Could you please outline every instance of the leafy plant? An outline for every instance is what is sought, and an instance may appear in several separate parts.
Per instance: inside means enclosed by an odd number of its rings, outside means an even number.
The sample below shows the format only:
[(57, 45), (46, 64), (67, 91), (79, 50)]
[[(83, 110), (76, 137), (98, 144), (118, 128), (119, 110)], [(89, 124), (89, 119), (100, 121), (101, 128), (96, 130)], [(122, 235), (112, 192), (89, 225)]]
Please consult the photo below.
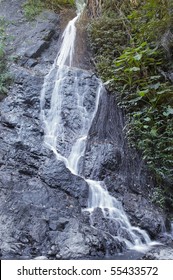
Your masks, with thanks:
[(74, 6), (75, 2), (74, 0), (29, 0), (23, 5), (25, 17), (29, 20), (33, 20), (36, 16), (42, 12), (44, 8), (48, 8), (56, 11), (62, 9), (63, 6)]
[(11, 79), (10, 75), (8, 71), (7, 64), (7, 62), (5, 54), (5, 38), (6, 40), (5, 27), (6, 23), (3, 18), (0, 18), (0, 99), (2, 98), (4, 94), (7, 94), (8, 90), (8, 86)]
[(25, 17), (29, 20), (33, 20), (40, 12), (42, 12), (44, 5), (43, 7), (43, 2), (40, 0), (34, 1), (36, 0), (29, 0), (23, 5)]
[(119, 105), (124, 108), (127, 116), (127, 135), (130, 145), (141, 151), (144, 159), (152, 171), (156, 181), (156, 185), (163, 196), (161, 200), (157, 194), (154, 199), (160, 201), (162, 206), (168, 205), (173, 207), (173, 198), (170, 199), (168, 204), (168, 193), (173, 193), (172, 185), (173, 180), (173, 85), (169, 73), (173, 73), (172, 64), (173, 36), (172, 32), (173, 16), (173, 4), (171, 0), (119, 1), (115, 1), (113, 6), (111, 5), (112, 1), (106, 0), (102, 6), (102, 14), (101, 18), (93, 20), (89, 28), (89, 37), (91, 42), (91, 46), (95, 57), (94, 61), (98, 72), (108, 88), (112, 93), (116, 92)]

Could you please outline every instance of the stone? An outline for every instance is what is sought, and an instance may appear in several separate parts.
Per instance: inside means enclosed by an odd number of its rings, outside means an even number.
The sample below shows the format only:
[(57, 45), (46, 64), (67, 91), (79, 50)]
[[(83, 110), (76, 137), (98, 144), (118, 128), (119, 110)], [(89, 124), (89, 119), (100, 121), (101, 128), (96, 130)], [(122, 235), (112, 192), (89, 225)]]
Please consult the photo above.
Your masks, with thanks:
[(69, 223), (69, 219), (63, 218), (59, 218), (57, 222), (57, 230), (59, 231), (63, 231), (68, 223)]
[(56, 259), (58, 260), (62, 259), (62, 256), (58, 254), (56, 254)]
[(59, 162), (53, 154), (52, 157), (47, 159), (46, 160), (45, 162), (40, 168), (39, 174), (41, 179), (48, 185), (52, 188), (59, 188), (63, 189), (66, 193), (78, 198), (81, 206), (87, 206), (88, 194), (88, 186), (86, 182), (81, 178), (72, 174), (67, 168), (66, 168), (64, 163), (60, 161)]
[(151, 203), (150, 203), (144, 198), (140, 195), (126, 193), (124, 196), (123, 200), (123, 204), (125, 208), (126, 211), (130, 217), (130, 220), (132, 224), (136, 224), (141, 228), (145, 230), (149, 233), (152, 238), (157, 238), (157, 236), (161, 233), (165, 231), (165, 217), (161, 215), (157, 208), (154, 208)]
[(48, 45), (46, 41), (40, 40), (41, 41), (37, 41), (34, 46), (28, 47), (25, 51), (24, 55), (27, 57), (31, 58), (35, 58), (39, 57), (44, 50), (48, 47)]
[(25, 64), (27, 67), (35, 67), (33, 66), (37, 65), (38, 61), (35, 59), (28, 59)]
[(152, 249), (144, 255), (142, 259), (149, 260), (173, 260), (173, 248), (168, 246), (159, 246), (157, 247)]

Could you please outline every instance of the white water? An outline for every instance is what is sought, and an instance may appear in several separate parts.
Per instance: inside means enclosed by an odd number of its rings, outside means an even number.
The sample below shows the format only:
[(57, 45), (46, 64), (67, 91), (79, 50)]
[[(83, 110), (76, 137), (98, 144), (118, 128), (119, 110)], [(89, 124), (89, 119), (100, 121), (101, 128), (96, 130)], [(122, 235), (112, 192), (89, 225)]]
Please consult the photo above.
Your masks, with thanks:
[[(66, 151), (62, 149), (61, 153), (57, 148), (57, 146), (66, 142), (65, 126), (62, 117), (62, 105), (65, 100), (65, 95), (62, 90), (66, 82), (66, 78), (69, 74), (69, 70), (73, 64), (73, 55), (75, 51), (76, 25), (75, 24), (79, 19), (84, 7), (84, 0), (76, 1), (77, 9), (77, 16), (69, 22), (62, 36), (62, 42), (60, 50), (50, 71), (45, 78), (45, 80), (41, 95), (41, 118), (44, 125), (44, 139), (45, 145), (53, 151), (57, 158), (59, 160), (63, 161), (68, 169), (75, 175), (79, 175), (79, 161), (84, 154), (85, 150), (88, 132), (98, 108), (99, 100), (103, 88), (102, 83), (98, 81), (98, 88), (96, 89), (95, 108), (92, 112), (89, 112), (84, 105), (84, 97), (88, 92), (87, 85), (84, 86), (83, 95), (80, 95), (78, 89), (80, 81), (81, 80), (76, 77), (73, 84), (73, 98), (80, 116), (81, 126), (76, 133), (74, 130), (74, 136), (71, 141), (70, 152), (66, 156)], [(143, 251), (149, 248), (152, 243), (149, 237), (145, 231), (131, 225), (120, 203), (108, 193), (105, 185), (101, 182), (90, 180), (86, 180), (89, 186), (89, 193), (88, 208), (84, 211), (90, 211), (91, 223), (92, 225), (92, 214), (97, 208), (101, 209), (105, 219), (111, 220), (115, 222), (119, 225), (119, 232), (114, 236), (125, 242), (128, 248)], [(50, 82), (53, 73), (55, 73), (55, 83), (53, 88), (51, 91), (50, 109), (45, 109), (47, 91), (50, 89)], [(126, 232), (129, 238), (123, 237), (121, 233), (123, 229)]]

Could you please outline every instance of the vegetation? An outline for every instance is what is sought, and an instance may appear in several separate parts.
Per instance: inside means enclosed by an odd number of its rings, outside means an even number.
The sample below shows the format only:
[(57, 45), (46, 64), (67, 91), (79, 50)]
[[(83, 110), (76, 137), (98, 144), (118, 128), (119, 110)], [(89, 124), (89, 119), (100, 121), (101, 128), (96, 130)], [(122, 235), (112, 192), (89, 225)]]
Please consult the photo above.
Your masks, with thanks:
[(42, 12), (44, 8), (47, 8), (55, 11), (59, 11), (64, 6), (69, 6), (67, 7), (74, 6), (75, 2), (74, 0), (28, 0), (23, 6), (25, 15), (28, 20), (33, 20), (38, 14)]
[(4, 51), (5, 45), (5, 40), (6, 36), (5, 31), (5, 24), (6, 24), (3, 18), (0, 18), (0, 100), (2, 99), (5, 94), (7, 94), (8, 90), (8, 88), (7, 90), (10, 80), (10, 76), (7, 67), (7, 62), (5, 54), (5, 49)]
[(156, 184), (155, 195), (154, 200), (163, 207), (173, 207), (173, 100), (173, 79), (172, 75), (173, 35), (172, 31), (173, 21), (173, 0), (152, 0), (138, 1), (126, 0), (116, 1), (106, 0), (102, 6), (101, 17), (93, 19), (89, 27), (89, 33), (91, 44), (95, 59), (94, 59), (97, 70), (110, 91), (117, 94), (117, 99), (126, 112), (127, 118), (127, 135), (131, 145), (141, 151), (144, 159), (155, 176)]

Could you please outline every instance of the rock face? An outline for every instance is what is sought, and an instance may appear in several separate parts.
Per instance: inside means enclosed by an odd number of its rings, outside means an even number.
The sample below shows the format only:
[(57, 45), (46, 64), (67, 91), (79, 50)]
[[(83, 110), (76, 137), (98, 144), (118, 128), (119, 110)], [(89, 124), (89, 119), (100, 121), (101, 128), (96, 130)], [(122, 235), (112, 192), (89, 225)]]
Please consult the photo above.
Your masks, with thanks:
[[(33, 22), (27, 22), (23, 17), (21, 5), (24, 1), (5, 1), (1, 2), (0, 16), (4, 16), (9, 20), (8, 33), (14, 36), (14, 40), (8, 44), (7, 52), (15, 56), (15, 62), (11, 63), (11, 71), (14, 77), (14, 82), (9, 91), (9, 95), (0, 104), (0, 219), (1, 259), (49, 259), (104, 258), (107, 253), (113, 256), (123, 250), (123, 245), (104, 230), (105, 224), (98, 208), (94, 214), (98, 228), (91, 227), (89, 213), (83, 209), (87, 206), (88, 194), (88, 186), (84, 179), (71, 173), (62, 162), (58, 161), (53, 153), (43, 145), (43, 128), (40, 119), (40, 95), (45, 75), (49, 70), (57, 53), (57, 44), (59, 33), (59, 17), (55, 14), (47, 11), (42, 14)], [(123, 132), (124, 123), (122, 114), (116, 105), (114, 97), (106, 93), (102, 97), (98, 112), (91, 127), (84, 161), (81, 165), (81, 171), (86, 177), (103, 180), (111, 194), (121, 201), (132, 223), (148, 231), (153, 238), (157, 238), (158, 234), (164, 230), (165, 217), (148, 199), (152, 185), (152, 181), (146, 177), (145, 167), (138, 156), (129, 151)], [(96, 79), (90, 72), (73, 69), (67, 80), (66, 89), (67, 102), (71, 107), (64, 112), (64, 120), (68, 123), (69, 131), (69, 140), (71, 137), (70, 130), (76, 123), (76, 130), (80, 124), (80, 119), (75, 114), (74, 108), (73, 118), (69, 115), (74, 101), (69, 91), (75, 74), (84, 75), (88, 79), (90, 86), (90, 91), (85, 100), (85, 105), (88, 110), (93, 110), (94, 89), (96, 85)], [(47, 97), (45, 106), (49, 107), (50, 99)], [(61, 145), (58, 149), (65, 149)]]
[(144, 256), (143, 255), (142, 259), (149, 260), (172, 260), (173, 258), (173, 251), (172, 247), (164, 246), (160, 247), (158, 247), (153, 249)]
[(45, 182), (50, 188), (59, 188), (70, 195), (78, 199), (81, 207), (87, 207), (88, 191), (88, 187), (86, 182), (81, 178), (72, 174), (65, 166), (63, 162), (59, 161), (53, 155), (53, 158), (47, 158), (43, 166), (40, 168), (39, 173), (40, 177), (44, 183)]
[[(0, 158), (0, 219), (1, 259), (47, 259), (88, 258), (92, 256), (104, 256), (107, 251), (114, 253), (117, 249), (113, 238), (98, 230), (91, 228), (88, 213), (81, 211), (87, 206), (88, 194), (88, 184), (81, 178), (74, 175), (65, 167), (64, 163), (57, 161), (53, 153), (46, 148), (43, 143), (43, 130), (40, 118), (40, 95), (45, 75), (49, 70), (57, 53), (57, 40), (59, 33), (58, 16), (50, 12), (44, 12), (36, 21), (29, 23), (23, 18), (20, 5), (25, 1), (8, 1), (3, 3), (1, 13), (14, 22), (8, 25), (8, 33), (15, 36), (14, 42), (9, 44), (7, 51), (15, 56), (16, 63), (12, 63), (10, 68), (14, 78), (14, 82), (7, 97), (0, 105), (0, 147), (1, 151)], [(77, 116), (74, 107), (73, 118), (68, 117), (69, 113), (72, 108), (73, 100), (69, 89), (72, 84), (73, 77), (76, 73), (76, 69), (70, 74), (66, 84), (67, 104), (64, 116), (69, 126), (69, 138), (70, 136), (70, 128), (80, 125), (80, 120)], [(91, 87), (90, 93), (85, 98), (85, 106), (92, 111), (93, 88), (97, 87), (95, 77), (89, 72), (79, 70), (77, 74), (87, 77)], [(10, 3), (13, 8), (13, 14), (7, 14)], [(47, 97), (46, 106), (49, 106), (49, 97)], [(28, 43), (26, 38), (30, 38)], [(85, 85), (81, 84), (81, 89)], [(68, 103), (71, 108), (68, 109)]]
[(129, 148), (123, 132), (124, 124), (122, 112), (117, 106), (116, 101), (114, 96), (106, 93), (101, 97), (100, 106), (89, 133), (89, 137), (85, 154), (84, 169), (84, 173), (85, 177), (93, 178), (95, 179), (104, 181), (110, 193), (122, 202), (124, 208), (132, 224), (133, 225), (137, 225), (149, 232), (151, 237), (156, 238), (159, 233), (165, 230), (165, 218), (162, 212), (154, 206), (149, 199), (152, 194), (153, 183), (151, 179), (147, 174), (144, 162), (142, 162), (139, 156)]

